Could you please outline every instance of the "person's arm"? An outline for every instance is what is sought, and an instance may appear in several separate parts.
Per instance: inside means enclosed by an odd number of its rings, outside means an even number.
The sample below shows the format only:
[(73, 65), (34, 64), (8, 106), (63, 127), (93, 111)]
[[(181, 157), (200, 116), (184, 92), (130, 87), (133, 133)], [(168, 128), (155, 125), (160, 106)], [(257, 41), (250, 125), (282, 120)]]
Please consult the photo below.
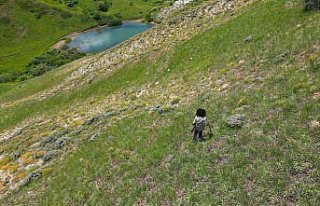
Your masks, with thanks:
[(195, 125), (196, 123), (197, 117), (195, 117), (193, 122), (192, 125)]

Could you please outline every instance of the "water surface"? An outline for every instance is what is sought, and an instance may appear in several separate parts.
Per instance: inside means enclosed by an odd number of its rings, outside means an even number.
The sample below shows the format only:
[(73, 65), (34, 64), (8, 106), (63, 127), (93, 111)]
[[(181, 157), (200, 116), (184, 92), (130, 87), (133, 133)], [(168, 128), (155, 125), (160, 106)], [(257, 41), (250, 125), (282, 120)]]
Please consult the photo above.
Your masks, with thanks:
[(151, 28), (151, 24), (136, 22), (128, 22), (119, 26), (110, 28), (108, 27), (100, 28), (90, 31), (83, 33), (79, 35), (67, 45), (67, 48), (73, 48), (75, 47), (86, 53), (92, 53), (102, 51), (112, 47), (128, 39), (133, 36), (142, 32), (150, 28)]

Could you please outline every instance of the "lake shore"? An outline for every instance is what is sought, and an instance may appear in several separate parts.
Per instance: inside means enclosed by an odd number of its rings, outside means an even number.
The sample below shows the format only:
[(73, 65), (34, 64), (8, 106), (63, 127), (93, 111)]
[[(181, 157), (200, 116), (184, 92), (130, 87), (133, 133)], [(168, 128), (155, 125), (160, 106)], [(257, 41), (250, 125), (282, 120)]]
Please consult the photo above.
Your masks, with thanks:
[[(63, 49), (65, 45), (69, 43), (68, 41), (73, 40), (79, 36), (81, 34), (95, 30), (99, 29), (108, 28), (106, 27), (113, 28), (106, 25), (96, 25), (82, 30), (73, 32), (67, 35), (62, 37), (55, 43), (51, 46), (51, 49)], [(131, 23), (141, 23), (144, 21), (141, 19), (135, 19), (131, 20), (124, 20), (123, 19), (122, 24)], [(154, 24), (152, 23), (150, 22), (150, 24)]]

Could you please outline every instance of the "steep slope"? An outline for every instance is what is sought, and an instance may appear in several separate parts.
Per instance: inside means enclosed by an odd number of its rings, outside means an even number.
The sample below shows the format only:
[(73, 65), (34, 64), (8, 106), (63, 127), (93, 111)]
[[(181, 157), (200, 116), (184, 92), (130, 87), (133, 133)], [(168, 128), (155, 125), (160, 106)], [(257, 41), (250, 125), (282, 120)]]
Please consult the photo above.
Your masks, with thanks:
[[(134, 49), (149, 37), (147, 33), (124, 44), (138, 54), (127, 60), (114, 55), (114, 62), (105, 60), (111, 56), (109, 52), (81, 60), (37, 79), (25, 83), (23, 87), (9, 90), (2, 102), (1, 141), (1, 174), (10, 178), (9, 182), (2, 181), (2, 186), (15, 188), (15, 184), (24, 183), (24, 187), (3, 199), (7, 203), (25, 202), (46, 205), (58, 204), (157, 205), (216, 205), (306, 204), (319, 205), (319, 161), (317, 157), (319, 150), (320, 120), (318, 114), (320, 110), (319, 58), (320, 48), (318, 37), (320, 32), (317, 12), (304, 13), (298, 1), (258, 1), (252, 5), (231, 1), (221, 2), (209, 1), (168, 17), (162, 25), (164, 29), (171, 25), (173, 38), (166, 43), (151, 44), (151, 48), (142, 46), (146, 53)], [(214, 137), (196, 145), (191, 142), (189, 127), (196, 107), (205, 107), (212, 122)], [(245, 116), (242, 128), (231, 128), (225, 123), (234, 114)], [(41, 84), (42, 80), (51, 78), (52, 83), (43, 90), (37, 89), (30, 91), (31, 85)], [(29, 100), (23, 93), (36, 94)], [(149, 34), (161, 31), (161, 27), (153, 30)], [(190, 33), (190, 28), (200, 28)], [(186, 42), (174, 42), (185, 38)], [(11, 93), (19, 96), (9, 98)], [(163, 36), (169, 36), (166, 29)], [(122, 55), (120, 46), (117, 51)]]

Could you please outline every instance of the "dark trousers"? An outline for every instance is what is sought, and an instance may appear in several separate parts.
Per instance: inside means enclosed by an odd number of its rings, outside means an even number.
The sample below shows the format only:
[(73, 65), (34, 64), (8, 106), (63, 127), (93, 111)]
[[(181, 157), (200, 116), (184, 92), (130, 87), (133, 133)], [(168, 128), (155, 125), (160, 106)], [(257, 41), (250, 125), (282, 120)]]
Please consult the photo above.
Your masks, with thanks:
[(203, 135), (203, 131), (199, 131), (195, 129), (194, 131), (194, 135), (193, 139), (196, 143), (198, 140), (198, 138), (201, 138), (199, 139), (204, 140)]

